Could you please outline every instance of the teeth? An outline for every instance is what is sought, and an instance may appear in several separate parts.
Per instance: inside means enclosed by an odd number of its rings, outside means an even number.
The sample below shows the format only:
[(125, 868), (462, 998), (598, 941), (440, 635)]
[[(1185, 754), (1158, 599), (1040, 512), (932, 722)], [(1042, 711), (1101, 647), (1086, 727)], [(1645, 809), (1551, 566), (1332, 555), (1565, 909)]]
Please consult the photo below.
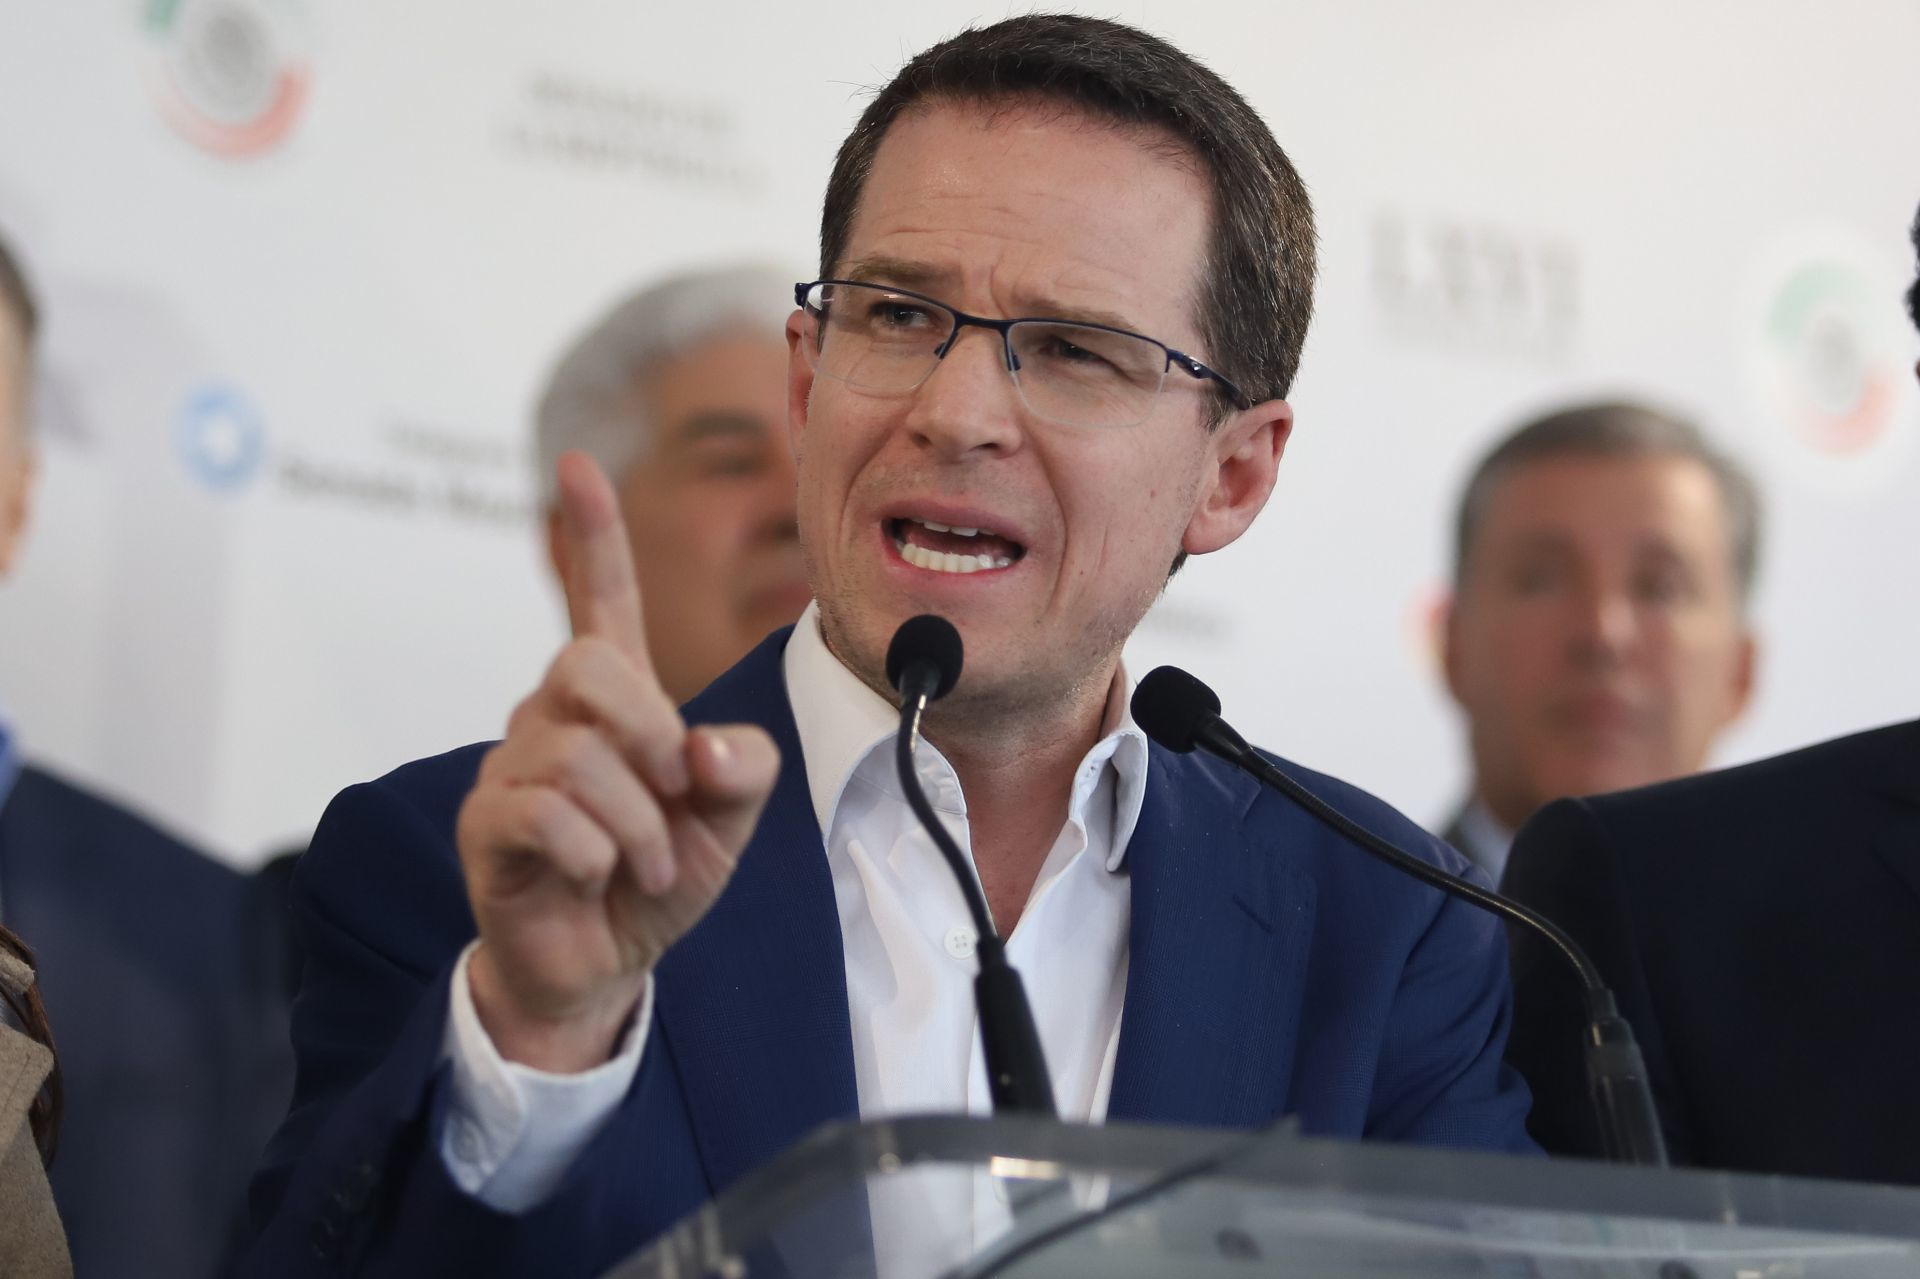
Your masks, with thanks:
[(1008, 556), (970, 555), (935, 551), (913, 545), (901, 539), (896, 539), (896, 546), (902, 558), (910, 564), (930, 571), (960, 574), (968, 574), (985, 570), (1011, 567), (1012, 561)]
[(968, 528), (949, 526), (929, 520), (914, 520), (914, 522), (932, 531), (952, 534), (965, 537), (977, 536), (981, 530), (977, 528)]

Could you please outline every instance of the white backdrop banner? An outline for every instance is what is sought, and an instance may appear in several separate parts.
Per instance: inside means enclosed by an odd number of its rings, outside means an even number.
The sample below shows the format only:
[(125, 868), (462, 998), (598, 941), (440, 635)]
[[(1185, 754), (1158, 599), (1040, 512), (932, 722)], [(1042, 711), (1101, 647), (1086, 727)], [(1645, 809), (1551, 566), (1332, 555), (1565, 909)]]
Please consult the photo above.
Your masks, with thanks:
[[(528, 447), (530, 405), (554, 352), (598, 306), (651, 275), (693, 263), (748, 256), (808, 267), (829, 158), (871, 88), (932, 39), (1007, 11), (949, 4), (411, 0), (403, 5), (287, 0), (0, 1), (0, 229), (36, 278), (46, 311), (40, 497), (23, 563), (0, 599), (0, 700), (29, 753), (94, 783), (240, 864), (304, 838), (332, 792), (411, 758), (496, 734), (561, 639), (561, 609), (542, 575)], [(1920, 9), (1908, 0), (1568, 4), (1189, 1), (1092, 6), (1170, 36), (1228, 77), (1260, 108), (1314, 190), (1323, 241), (1323, 279), (1295, 402), (1299, 422), (1272, 506), (1242, 544), (1189, 566), (1134, 641), (1134, 669), (1175, 659), (1214, 683), (1249, 736), (1438, 822), (1464, 782), (1459, 731), (1435, 675), (1427, 629), (1444, 582), (1453, 494), (1478, 450), (1531, 412), (1592, 393), (1644, 395), (1694, 414), (1760, 473), (1772, 510), (1757, 614), (1765, 643), (1759, 701), (1722, 752), (1728, 762), (1920, 712), (1916, 345), (1899, 303), (1913, 268), (1904, 235), (1920, 193), (1920, 113), (1913, 106)]]

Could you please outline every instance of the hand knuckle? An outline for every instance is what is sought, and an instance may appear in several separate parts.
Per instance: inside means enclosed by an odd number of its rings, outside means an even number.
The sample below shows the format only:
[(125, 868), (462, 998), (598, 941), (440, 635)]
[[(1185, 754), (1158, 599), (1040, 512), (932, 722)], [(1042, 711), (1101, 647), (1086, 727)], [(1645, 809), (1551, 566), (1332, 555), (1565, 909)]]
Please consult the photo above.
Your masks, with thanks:
[(571, 725), (557, 731), (553, 745), (553, 769), (555, 778), (576, 789), (585, 785), (592, 779), (605, 748), (598, 731), (588, 725)]
[(559, 693), (566, 694), (576, 688), (581, 676), (582, 657), (581, 652), (583, 640), (575, 639), (562, 647), (549, 665), (544, 682), (545, 686)]
[(688, 729), (677, 707), (662, 693), (639, 700), (635, 707), (635, 723), (642, 746), (650, 757), (662, 756), (683, 749)]
[(525, 737), (536, 729), (545, 719), (543, 702), (540, 692), (536, 691), (521, 699), (510, 712), (507, 723), (506, 736), (509, 740)]
[(519, 801), (524, 826), (530, 838), (530, 842), (542, 850), (551, 851), (561, 846), (571, 825), (570, 803), (559, 793), (547, 787), (528, 787), (520, 794)]
[(628, 816), (623, 833), (623, 845), (630, 852), (643, 853), (650, 852), (669, 843), (669, 831), (667, 819), (656, 804), (649, 798)]

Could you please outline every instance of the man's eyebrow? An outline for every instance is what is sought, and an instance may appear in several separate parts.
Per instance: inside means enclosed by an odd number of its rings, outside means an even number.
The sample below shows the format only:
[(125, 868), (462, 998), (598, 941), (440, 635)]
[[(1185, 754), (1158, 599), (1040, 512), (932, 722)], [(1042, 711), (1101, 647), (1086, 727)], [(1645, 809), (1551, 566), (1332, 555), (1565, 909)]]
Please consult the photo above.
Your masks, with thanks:
[[(920, 263), (880, 256), (854, 260), (846, 266), (844, 278), (858, 282), (893, 286), (925, 293), (942, 301), (941, 286), (951, 284), (952, 273)], [(1116, 312), (1059, 302), (1042, 295), (1024, 295), (1018, 304), (1019, 314), (1008, 318), (1052, 319), (1096, 325), (1138, 333), (1139, 327), (1128, 318)]]
[(770, 425), (762, 417), (752, 414), (721, 411), (696, 413), (684, 421), (677, 435), (676, 443), (695, 444), (703, 441), (763, 437), (770, 433)]
[(1689, 550), (1665, 534), (1651, 534), (1640, 538), (1635, 543), (1633, 550), (1635, 558), (1640, 561), (1652, 561), (1660, 564), (1677, 566), (1690, 573), (1695, 570), (1695, 563), (1690, 554)]
[(1023, 308), (1027, 313), (1037, 318), (1055, 319), (1112, 328), (1138, 334), (1141, 330), (1132, 320), (1118, 313), (1096, 308), (1074, 306), (1035, 297)]
[(930, 292), (941, 284), (951, 282), (951, 273), (921, 263), (883, 256), (871, 256), (850, 262), (844, 269), (843, 278), (853, 281), (883, 285), (891, 284), (901, 288)]

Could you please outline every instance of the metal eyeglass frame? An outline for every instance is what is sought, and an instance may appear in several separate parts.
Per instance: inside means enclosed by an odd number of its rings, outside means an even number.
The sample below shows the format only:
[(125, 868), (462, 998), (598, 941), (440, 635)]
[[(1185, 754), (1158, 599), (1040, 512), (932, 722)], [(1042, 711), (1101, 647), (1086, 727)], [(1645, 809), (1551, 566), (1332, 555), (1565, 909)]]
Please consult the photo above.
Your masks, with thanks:
[(934, 367), (945, 357), (964, 328), (977, 327), (993, 331), (1001, 337), (1004, 356), (1009, 373), (1017, 373), (1020, 365), (1011, 343), (1011, 330), (1016, 325), (1030, 323), (1062, 324), (1103, 331), (1149, 343), (1165, 353), (1168, 368), (1178, 368), (1196, 380), (1213, 380), (1226, 390), (1237, 409), (1252, 408), (1252, 401), (1228, 378), (1198, 359), (1145, 335), (1114, 326), (1085, 321), (1051, 317), (988, 318), (969, 314), (928, 295), (872, 281), (840, 279), (822, 279), (795, 285), (795, 303), (809, 315), (822, 316), (824, 311), (809, 304), (808, 296), (817, 286), (834, 285), (872, 289), (925, 303), (951, 316), (954, 328), (934, 350)]

